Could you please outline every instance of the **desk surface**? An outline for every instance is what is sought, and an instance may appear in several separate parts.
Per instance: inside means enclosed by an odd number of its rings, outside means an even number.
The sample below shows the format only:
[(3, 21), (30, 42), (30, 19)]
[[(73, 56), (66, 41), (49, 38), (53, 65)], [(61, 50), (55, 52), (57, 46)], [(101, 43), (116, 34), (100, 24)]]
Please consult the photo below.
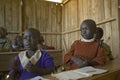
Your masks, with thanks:
[[(96, 66), (97, 68), (102, 68), (102, 69), (105, 69), (109, 71), (107, 73), (104, 73), (104, 74), (99, 74), (99, 75), (96, 75), (91, 77), (87, 77), (88, 78), (80, 79), (80, 80), (104, 80), (99, 78), (105, 77), (104, 77), (112, 74), (113, 76), (114, 72), (116, 72), (119, 71), (119, 73), (120, 73), (120, 58), (115, 59), (109, 62), (105, 65), (104, 66)], [(42, 77), (47, 78), (51, 80), (58, 80), (58, 79), (56, 79), (56, 78), (51, 76), (51, 75), (46, 75)], [(109, 79), (105, 79), (105, 80), (109, 80)], [(113, 80), (113, 79), (110, 79), (110, 80)], [(120, 74), (119, 74), (120, 75)], [(116, 79), (115, 79), (116, 80)], [(119, 80), (119, 79), (118, 80)]]

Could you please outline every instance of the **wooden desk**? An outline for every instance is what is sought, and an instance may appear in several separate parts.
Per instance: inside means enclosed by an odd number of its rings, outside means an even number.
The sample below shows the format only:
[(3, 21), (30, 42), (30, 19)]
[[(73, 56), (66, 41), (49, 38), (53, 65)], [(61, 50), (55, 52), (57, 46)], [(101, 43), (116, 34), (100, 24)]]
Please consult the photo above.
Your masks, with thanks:
[[(0, 52), (0, 72), (7, 71), (8, 71), (8, 67), (9, 69), (11, 59), (15, 57), (19, 52)], [(45, 50), (50, 54), (51, 54), (54, 60), (55, 65), (62, 64), (62, 50)]]
[[(120, 80), (120, 58), (118, 58), (114, 60), (109, 62), (104, 66), (97, 66), (97, 68), (100, 68), (110, 70), (106, 73), (97, 75), (90, 77), (89, 77), (82, 79), (79, 80)], [(46, 76), (42, 76), (51, 80), (59, 80), (55, 78), (50, 75), (44, 75)]]
[(8, 71), (8, 69), (10, 65), (11, 59), (15, 57), (15, 55), (16, 55), (20, 52), (0, 52), (0, 70), (1, 72), (6, 71)]
[(63, 60), (62, 61), (63, 56), (62, 58), (63, 54), (62, 56), (62, 50), (45, 50), (53, 57), (55, 66), (60, 65), (61, 65)]

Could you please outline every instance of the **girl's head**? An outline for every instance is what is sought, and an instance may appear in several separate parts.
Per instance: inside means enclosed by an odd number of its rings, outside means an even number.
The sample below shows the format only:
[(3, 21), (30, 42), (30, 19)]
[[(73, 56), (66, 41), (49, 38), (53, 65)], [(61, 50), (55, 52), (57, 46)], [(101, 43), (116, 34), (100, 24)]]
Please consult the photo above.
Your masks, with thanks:
[(13, 43), (19, 47), (23, 47), (23, 37), (19, 35), (17, 35), (14, 39), (15, 42)]
[(80, 28), (81, 34), (84, 39), (89, 39), (87, 40), (94, 38), (94, 37), (96, 33), (96, 24), (94, 20), (90, 19), (87, 19), (83, 21)]
[(40, 33), (37, 29), (31, 28), (30, 28), (26, 30), (24, 34), (23, 39), (24, 48), (27, 50), (37, 50), (39, 48), (37, 47), (39, 43), (39, 39)]
[(96, 39), (101, 39), (102, 38), (104, 33), (102, 28), (98, 27), (97, 26), (96, 35)]

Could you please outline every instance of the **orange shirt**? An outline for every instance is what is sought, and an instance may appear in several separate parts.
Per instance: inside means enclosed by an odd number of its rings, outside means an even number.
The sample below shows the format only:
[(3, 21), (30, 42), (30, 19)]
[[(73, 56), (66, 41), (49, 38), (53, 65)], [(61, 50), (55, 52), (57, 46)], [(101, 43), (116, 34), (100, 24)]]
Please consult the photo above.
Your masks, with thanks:
[[(65, 53), (64, 59), (64, 63), (67, 63), (70, 59), (72, 56), (79, 56), (83, 58), (85, 60), (93, 60), (100, 64), (101, 65), (105, 64), (106, 60), (106, 57), (104, 49), (99, 47), (98, 43), (94, 41), (95, 42), (83, 42), (80, 40), (76, 40), (72, 45), (68, 53), (66, 55)], [(71, 64), (70, 62), (70, 65), (71, 69), (75, 69), (80, 67), (76, 64), (72, 62)]]

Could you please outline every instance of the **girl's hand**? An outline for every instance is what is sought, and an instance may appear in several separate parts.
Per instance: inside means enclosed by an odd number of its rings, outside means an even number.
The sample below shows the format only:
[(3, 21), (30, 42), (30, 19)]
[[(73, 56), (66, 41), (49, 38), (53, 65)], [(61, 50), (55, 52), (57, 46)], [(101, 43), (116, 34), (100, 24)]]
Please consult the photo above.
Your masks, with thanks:
[(72, 61), (78, 65), (80, 67), (82, 67), (86, 65), (84, 60), (83, 60), (78, 56), (74, 56), (71, 58), (71, 62)]
[(37, 72), (38, 68), (30, 62), (29, 62), (26, 67), (26, 69), (28, 72), (35, 73)]

